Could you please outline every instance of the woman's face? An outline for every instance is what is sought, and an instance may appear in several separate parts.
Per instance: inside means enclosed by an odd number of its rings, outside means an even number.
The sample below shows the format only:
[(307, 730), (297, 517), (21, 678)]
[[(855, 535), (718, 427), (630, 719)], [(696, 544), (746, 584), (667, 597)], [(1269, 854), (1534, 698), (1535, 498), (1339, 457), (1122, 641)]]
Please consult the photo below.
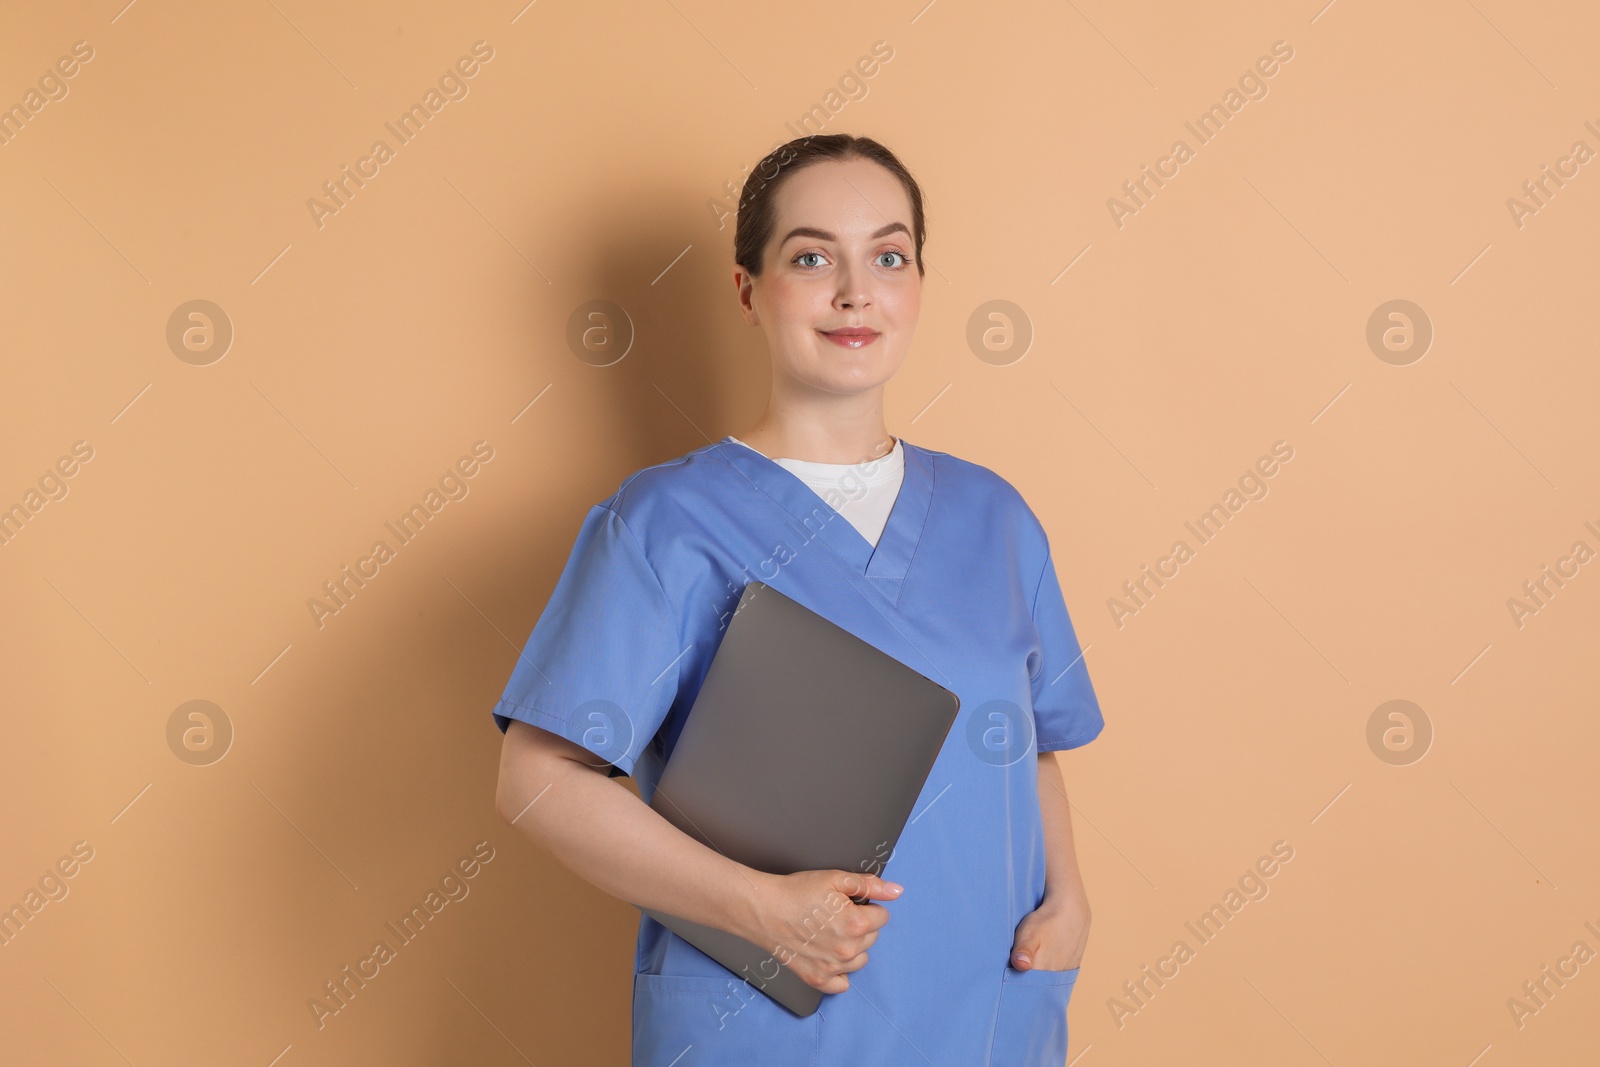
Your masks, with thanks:
[[(882, 386), (899, 368), (909, 349), (920, 309), (921, 276), (912, 258), (915, 252), (910, 201), (900, 181), (879, 164), (860, 159), (811, 164), (790, 176), (776, 193), (776, 224), (764, 254), (763, 273), (754, 277), (736, 265), (735, 277), (746, 322), (761, 325), (768, 337), (775, 373), (802, 387), (835, 394), (855, 394)], [(869, 332), (853, 337), (838, 331), (853, 327)]]

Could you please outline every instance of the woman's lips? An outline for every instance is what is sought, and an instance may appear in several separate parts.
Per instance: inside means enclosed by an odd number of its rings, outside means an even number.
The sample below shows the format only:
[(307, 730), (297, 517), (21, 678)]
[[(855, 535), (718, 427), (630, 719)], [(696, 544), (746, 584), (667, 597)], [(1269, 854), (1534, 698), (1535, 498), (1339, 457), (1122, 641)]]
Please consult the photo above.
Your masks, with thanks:
[(876, 331), (865, 329), (843, 329), (832, 331), (818, 331), (823, 336), (837, 345), (854, 349), (858, 349), (875, 340), (880, 334)]

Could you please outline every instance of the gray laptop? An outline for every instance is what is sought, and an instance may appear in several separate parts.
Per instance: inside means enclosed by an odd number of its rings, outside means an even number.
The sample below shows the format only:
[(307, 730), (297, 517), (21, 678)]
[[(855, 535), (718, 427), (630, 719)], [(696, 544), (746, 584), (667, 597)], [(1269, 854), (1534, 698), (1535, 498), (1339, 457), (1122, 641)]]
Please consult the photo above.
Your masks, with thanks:
[[(881, 874), (959, 710), (957, 695), (764, 583), (748, 583), (653, 795), (651, 807), (684, 832), (742, 864), (777, 875), (823, 868)], [(648, 909), (642, 911), (800, 1017), (815, 1013), (823, 995), (773, 958), (773, 952), (731, 934)]]

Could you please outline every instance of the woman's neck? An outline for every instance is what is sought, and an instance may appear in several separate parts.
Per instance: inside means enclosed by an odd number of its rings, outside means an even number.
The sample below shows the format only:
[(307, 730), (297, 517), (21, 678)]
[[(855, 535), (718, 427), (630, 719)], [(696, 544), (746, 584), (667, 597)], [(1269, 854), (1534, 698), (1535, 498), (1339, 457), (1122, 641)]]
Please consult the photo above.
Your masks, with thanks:
[(881, 389), (871, 394), (850, 398), (843, 404), (801, 404), (780, 402), (779, 396), (771, 398), (766, 410), (753, 426), (735, 436), (769, 457), (835, 464), (852, 464), (888, 455), (897, 441), (888, 431), (883, 413)]
[(783, 430), (758, 422), (755, 426), (733, 436), (771, 458), (785, 458), (828, 464), (853, 464), (890, 454), (897, 440), (882, 427), (874, 430), (841, 433), (824, 426), (811, 425)]

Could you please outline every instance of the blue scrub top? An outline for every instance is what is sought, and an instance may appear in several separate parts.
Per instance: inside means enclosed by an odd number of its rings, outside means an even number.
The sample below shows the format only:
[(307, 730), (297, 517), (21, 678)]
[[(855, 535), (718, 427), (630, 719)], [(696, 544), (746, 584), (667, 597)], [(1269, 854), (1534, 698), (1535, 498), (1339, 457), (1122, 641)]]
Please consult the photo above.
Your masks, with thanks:
[(584, 518), (569, 559), (492, 715), (503, 732), (514, 717), (588, 747), (612, 775), (631, 774), (648, 802), (746, 583), (759, 579), (958, 694), (962, 706), (883, 875), (906, 886), (861, 968), (810, 1017), (799, 1018), (657, 923), (641, 914), (632, 1005), (634, 1067), (833, 1065), (850, 1062), (961, 1067), (1032, 1067), (1066, 1061), (1066, 1010), (1078, 971), (1013, 970), (1008, 963), (1017, 923), (1043, 900), (1046, 871), (1035, 752), (1079, 747), (1097, 737), (1104, 724), (1041, 524), (1014, 487), (985, 467), (904, 441), (905, 478), (876, 547), (793, 473), (728, 437), (634, 474)]

